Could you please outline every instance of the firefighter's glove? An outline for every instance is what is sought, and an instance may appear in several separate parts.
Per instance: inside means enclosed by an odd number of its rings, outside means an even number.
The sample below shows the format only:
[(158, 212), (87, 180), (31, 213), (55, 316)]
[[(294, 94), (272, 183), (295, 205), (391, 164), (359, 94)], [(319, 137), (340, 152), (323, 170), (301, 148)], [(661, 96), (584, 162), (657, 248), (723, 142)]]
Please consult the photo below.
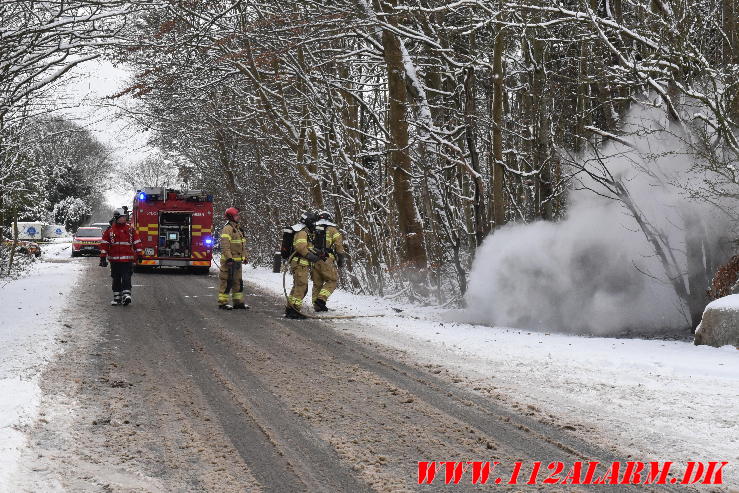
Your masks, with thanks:
[(137, 256), (137, 260), (140, 265), (143, 261), (143, 255), (138, 254), (140, 255)]
[(307, 260), (308, 260), (313, 263), (315, 263), (319, 261), (320, 260), (319, 256), (313, 253), (314, 252), (309, 252), (306, 256)]
[(235, 261), (231, 258), (227, 258), (225, 263), (227, 264), (225, 265), (231, 266), (234, 262)]
[(345, 260), (345, 255), (340, 253), (337, 256), (337, 266), (341, 269), (343, 268)]
[(107, 267), (108, 265), (107, 258), (105, 257), (100, 257), (100, 261), (99, 263), (100, 267)]
[(319, 256), (321, 260), (326, 260), (330, 257), (329, 256), (328, 252), (323, 251), (319, 253)]

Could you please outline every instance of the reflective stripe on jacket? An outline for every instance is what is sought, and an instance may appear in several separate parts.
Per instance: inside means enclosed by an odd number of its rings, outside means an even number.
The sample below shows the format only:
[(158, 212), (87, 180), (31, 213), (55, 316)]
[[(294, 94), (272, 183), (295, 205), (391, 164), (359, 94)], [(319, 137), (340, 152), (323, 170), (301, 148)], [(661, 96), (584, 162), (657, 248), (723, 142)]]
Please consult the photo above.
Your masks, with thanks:
[(296, 253), (292, 261), (304, 265), (309, 265), (309, 261), (305, 258), (313, 246), (309, 241), (308, 234), (308, 229), (304, 227), (304, 229), (296, 233), (293, 238), (293, 247)]
[(237, 223), (229, 220), (222, 230), (220, 243), (222, 253), (221, 258), (225, 260), (230, 258), (237, 262), (246, 262), (246, 254), (245, 245), (246, 241), (244, 233)]
[[(333, 226), (326, 227), (326, 247), (331, 250), (335, 252), (340, 254), (344, 254), (345, 250), (343, 244), (343, 239), (342, 235), (337, 228)], [(333, 254), (330, 256), (333, 257)]]
[(135, 256), (142, 253), (141, 242), (137, 233), (128, 223), (122, 224), (115, 223), (103, 233), (102, 240), (100, 244), (100, 257), (107, 257), (110, 262), (132, 262)]

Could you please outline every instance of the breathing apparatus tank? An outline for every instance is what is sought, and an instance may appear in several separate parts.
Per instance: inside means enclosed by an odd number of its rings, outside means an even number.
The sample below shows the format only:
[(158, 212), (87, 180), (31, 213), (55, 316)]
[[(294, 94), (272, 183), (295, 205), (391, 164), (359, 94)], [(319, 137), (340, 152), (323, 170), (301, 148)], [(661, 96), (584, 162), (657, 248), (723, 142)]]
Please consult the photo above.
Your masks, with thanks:
[(320, 252), (324, 252), (326, 248), (326, 229), (325, 225), (316, 224), (315, 229), (313, 235), (313, 243), (314, 249)]
[(283, 229), (282, 240), (280, 252), (282, 258), (286, 260), (292, 255), (293, 251), (293, 241), (295, 232), (293, 227), (287, 227)]
[(274, 254), (273, 259), (273, 268), (272, 272), (277, 273), (281, 272), (282, 265), (283, 261), (280, 251), (276, 251)]
[(293, 244), (295, 232), (295, 226), (288, 226), (283, 229), (280, 250), (275, 252), (273, 259), (273, 273), (279, 273), (282, 266), (282, 262), (288, 260), (293, 253), (294, 249)]

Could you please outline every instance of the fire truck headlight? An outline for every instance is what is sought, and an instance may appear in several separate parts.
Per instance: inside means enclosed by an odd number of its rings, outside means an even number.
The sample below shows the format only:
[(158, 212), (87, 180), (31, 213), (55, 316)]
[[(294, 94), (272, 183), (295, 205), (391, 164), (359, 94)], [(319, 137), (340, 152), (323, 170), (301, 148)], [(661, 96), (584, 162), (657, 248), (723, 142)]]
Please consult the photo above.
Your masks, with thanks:
[(145, 201), (146, 199), (146, 194), (144, 192), (140, 192), (138, 196), (138, 199), (141, 201)]

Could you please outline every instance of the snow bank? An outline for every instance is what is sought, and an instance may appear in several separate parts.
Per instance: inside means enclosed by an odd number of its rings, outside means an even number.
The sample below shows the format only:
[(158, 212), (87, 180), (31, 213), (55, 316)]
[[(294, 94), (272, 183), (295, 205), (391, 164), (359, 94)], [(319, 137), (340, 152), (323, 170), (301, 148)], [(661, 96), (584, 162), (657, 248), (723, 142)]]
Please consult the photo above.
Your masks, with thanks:
[[(460, 323), (455, 321), (459, 314), (432, 307), (414, 307), (375, 297), (354, 295), (338, 290), (329, 300), (329, 307), (342, 314), (386, 314), (382, 317), (334, 321), (335, 328), (406, 352), (410, 358), (424, 365), (439, 365), (466, 379), (459, 384), (488, 393), (502, 393), (509, 400), (539, 408), (543, 413), (552, 414), (586, 434), (594, 441), (617, 444), (623, 454), (630, 454), (639, 460), (727, 460), (734, 464), (739, 460), (739, 390), (739, 351), (732, 348), (718, 349), (674, 341), (585, 337)], [(282, 275), (247, 267), (244, 271), (244, 280), (276, 294), (282, 294)], [(734, 470), (727, 475), (732, 485), (739, 488), (739, 477)], [(292, 280), (288, 274), (288, 290)]]
[(55, 339), (62, 323), (60, 317), (67, 296), (84, 268), (85, 259), (73, 260), (69, 259), (71, 244), (58, 242), (42, 246), (44, 261), (35, 263), (32, 269), (24, 278), (7, 282), (0, 281), (0, 396), (0, 491), (13, 491), (10, 481), (16, 469), (21, 450), (25, 443), (24, 431), (35, 420), (40, 398), (38, 379), (44, 365), (59, 347), (59, 343)]
[(707, 345), (717, 347), (729, 345), (739, 348), (739, 295), (730, 295), (718, 299), (708, 304), (703, 313), (702, 319), (695, 332), (695, 339), (694, 343), (697, 345)]
[(720, 298), (713, 301), (707, 305), (706, 309), (723, 310), (728, 310), (739, 311), (739, 294), (734, 294)]

